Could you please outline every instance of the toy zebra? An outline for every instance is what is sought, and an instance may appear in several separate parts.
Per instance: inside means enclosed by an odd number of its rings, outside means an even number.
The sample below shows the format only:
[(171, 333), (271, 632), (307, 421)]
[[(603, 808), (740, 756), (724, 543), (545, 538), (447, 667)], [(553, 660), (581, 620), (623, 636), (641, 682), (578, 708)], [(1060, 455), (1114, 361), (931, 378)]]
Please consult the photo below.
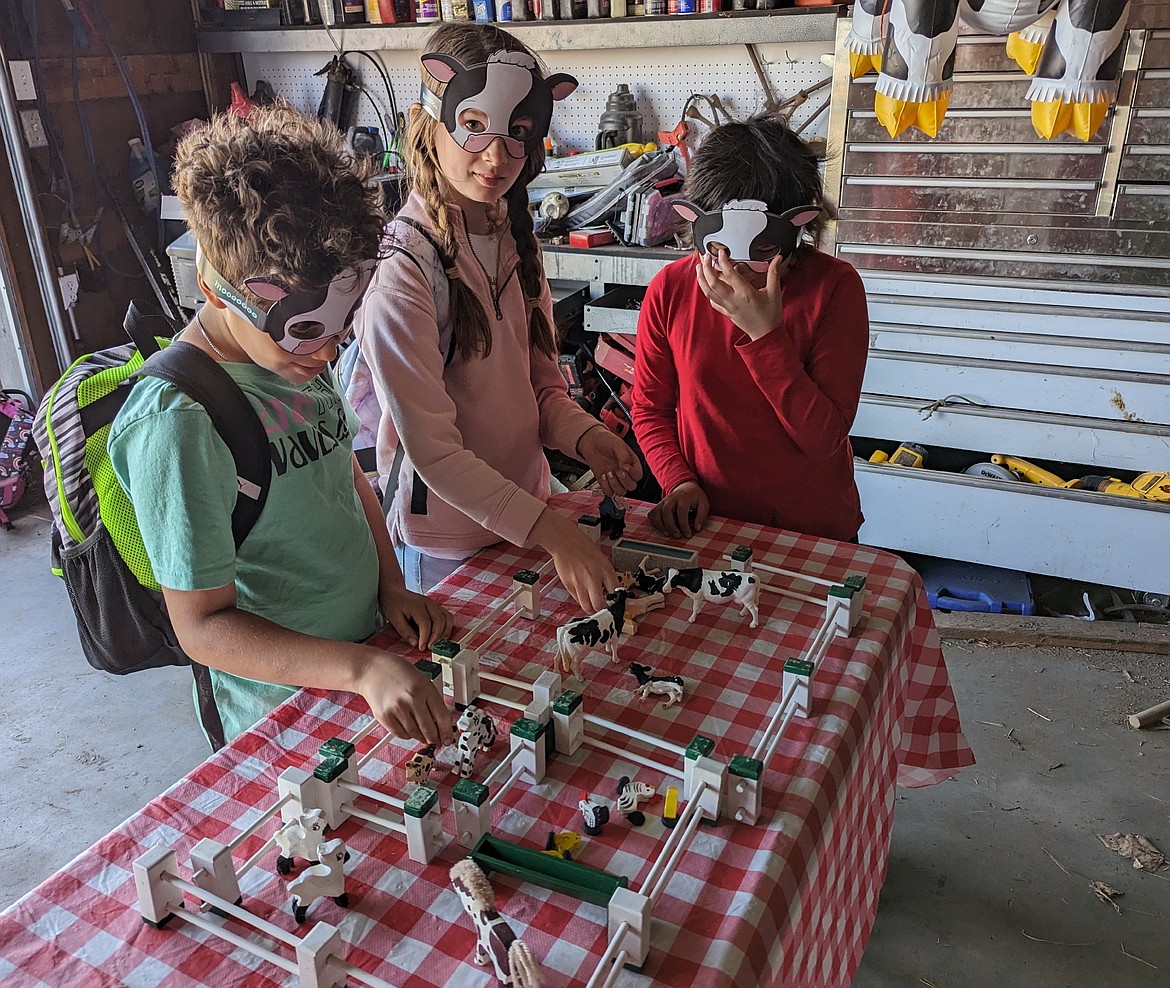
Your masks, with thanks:
[(645, 823), (645, 816), (638, 808), (639, 802), (653, 797), (656, 792), (655, 788), (641, 782), (633, 782), (626, 776), (622, 776), (617, 784), (617, 807), (626, 817), (633, 826), (640, 827)]
[(474, 961), (481, 965), (492, 964), (499, 984), (513, 988), (540, 988), (542, 980), (540, 968), (526, 944), (515, 936), (514, 932), (496, 910), (494, 891), (485, 874), (472, 859), (466, 858), (456, 863), (450, 870), (451, 883), (465, 910), (472, 919), (478, 937)]
[(461, 778), (470, 778), (474, 769), (476, 751), (488, 751), (494, 744), (497, 738), (497, 730), (495, 724), (485, 711), (474, 704), (470, 704), (464, 709), (457, 722), (458, 736), (457, 744), (458, 754), (457, 768)]

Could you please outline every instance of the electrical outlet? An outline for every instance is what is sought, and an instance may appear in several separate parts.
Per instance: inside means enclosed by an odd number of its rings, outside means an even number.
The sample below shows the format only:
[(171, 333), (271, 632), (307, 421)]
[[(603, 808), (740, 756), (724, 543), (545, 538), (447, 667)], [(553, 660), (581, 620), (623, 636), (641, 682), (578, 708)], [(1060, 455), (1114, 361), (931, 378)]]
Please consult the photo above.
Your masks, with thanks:
[(79, 279), (76, 273), (66, 274), (59, 274), (59, 282), (62, 298), (63, 305), (66, 309), (70, 309), (78, 302), (79, 284)]
[(21, 111), (21, 119), (26, 141), (29, 148), (48, 147), (48, 141), (38, 109), (27, 109)]
[(36, 92), (31, 65), (30, 61), (11, 61), (9, 66), (14, 92), (14, 98), (18, 101), (32, 101), (36, 99)]

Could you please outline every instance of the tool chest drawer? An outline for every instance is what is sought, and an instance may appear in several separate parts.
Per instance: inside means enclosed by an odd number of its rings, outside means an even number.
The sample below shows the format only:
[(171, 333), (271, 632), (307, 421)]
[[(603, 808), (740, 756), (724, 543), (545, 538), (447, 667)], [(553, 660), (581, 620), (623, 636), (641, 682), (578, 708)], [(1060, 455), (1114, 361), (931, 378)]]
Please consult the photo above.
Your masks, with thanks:
[(882, 547), (1115, 586), (1164, 592), (1170, 589), (1170, 503), (963, 473), (994, 454), (1068, 467), (1064, 481), (1095, 475), (1131, 480), (1134, 474), (1170, 470), (1170, 296), (1112, 291), (1068, 291), (862, 272), (871, 318), (870, 348), (862, 395), (852, 432), (859, 452), (911, 443), (934, 451), (923, 469), (856, 461), (864, 518), (861, 541)]
[(644, 287), (622, 285), (612, 288), (607, 292), (585, 305), (585, 330), (592, 332), (616, 333), (633, 336), (636, 332), (641, 303), (646, 292)]

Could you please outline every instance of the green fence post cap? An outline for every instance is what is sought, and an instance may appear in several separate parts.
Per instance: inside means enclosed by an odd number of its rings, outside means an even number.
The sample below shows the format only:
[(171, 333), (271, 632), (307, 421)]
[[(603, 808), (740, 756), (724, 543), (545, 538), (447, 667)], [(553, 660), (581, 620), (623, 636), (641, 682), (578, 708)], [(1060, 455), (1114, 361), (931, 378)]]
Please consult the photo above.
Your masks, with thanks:
[(561, 694), (554, 700), (553, 707), (554, 712), (564, 715), (570, 715), (582, 702), (582, 696), (579, 692), (568, 690)]
[(791, 658), (785, 661), (783, 669), (784, 673), (791, 673), (801, 676), (812, 676), (814, 668), (812, 661)]
[(850, 601), (857, 591), (851, 587), (839, 585), (835, 585), (830, 587), (827, 593), (828, 597), (842, 598)]
[(418, 818), (425, 815), (438, 803), (438, 791), (430, 786), (420, 784), (404, 802), (404, 814)]
[(510, 731), (511, 734), (534, 742), (540, 738), (546, 729), (545, 725), (531, 719), (522, 717), (516, 720), (512, 725)]
[(318, 750), (318, 754), (323, 758), (330, 757), (334, 757), (346, 759), (351, 758), (355, 752), (355, 746), (350, 742), (334, 737), (322, 744)]
[(763, 764), (761, 760), (746, 755), (738, 754), (732, 757), (728, 767), (730, 774), (759, 781), (763, 770)]
[(694, 760), (700, 757), (708, 757), (714, 748), (715, 743), (712, 739), (701, 735), (696, 735), (685, 751), (685, 758)]
[(488, 787), (469, 779), (460, 779), (452, 788), (452, 797), (462, 802), (471, 803), (478, 806), (487, 801), (489, 794)]
[(332, 782), (344, 773), (349, 764), (347, 759), (331, 756), (323, 759), (313, 772), (314, 777), (325, 782)]
[(432, 680), (439, 678), (442, 673), (442, 668), (440, 664), (428, 659), (420, 659), (415, 662), (416, 667), (428, 678)]
[(864, 590), (866, 583), (866, 579), (863, 575), (857, 574), (850, 574), (845, 578), (844, 585), (856, 591)]
[(732, 559), (739, 562), (745, 562), (751, 558), (753, 554), (751, 547), (742, 545), (736, 547), (731, 554)]
[(450, 659), (454, 658), (460, 650), (460, 645), (456, 642), (451, 640), (443, 639), (435, 642), (432, 646), (431, 651), (433, 655), (438, 655)]
[(537, 583), (539, 579), (539, 575), (536, 571), (526, 569), (518, 571), (513, 575), (513, 581), (528, 585), (533, 585)]

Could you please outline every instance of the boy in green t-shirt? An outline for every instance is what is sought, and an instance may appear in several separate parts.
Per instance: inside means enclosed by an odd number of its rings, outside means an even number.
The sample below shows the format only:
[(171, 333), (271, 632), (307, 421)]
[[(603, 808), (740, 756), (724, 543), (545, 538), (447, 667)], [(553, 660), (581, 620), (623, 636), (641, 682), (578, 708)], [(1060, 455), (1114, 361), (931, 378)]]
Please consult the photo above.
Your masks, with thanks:
[(203, 408), (170, 385), (152, 376), (140, 379), (112, 426), (108, 447), (118, 479), (133, 501), (143, 538), (180, 644), (192, 659), (208, 667), (227, 740), (242, 732), (301, 685), (361, 693), (382, 725), (395, 736), (441, 745), (453, 741), (451, 714), (430, 682), (406, 659), (360, 643), (377, 629), (380, 614), (406, 642), (424, 649), (453, 632), (452, 616), (435, 602), (406, 590), (377, 498), (351, 452), (357, 420), (339, 393), (329, 364), (348, 334), (378, 253), (384, 214), (335, 128), (282, 106), (254, 109), (246, 120), (223, 114), (182, 141), (175, 156), (174, 185), (197, 243), (199, 285), (207, 301), (179, 337), (216, 359), (249, 398), (267, 432), (272, 461), (271, 485), (264, 509), (237, 553), (230, 522), (237, 491), (234, 461)]

